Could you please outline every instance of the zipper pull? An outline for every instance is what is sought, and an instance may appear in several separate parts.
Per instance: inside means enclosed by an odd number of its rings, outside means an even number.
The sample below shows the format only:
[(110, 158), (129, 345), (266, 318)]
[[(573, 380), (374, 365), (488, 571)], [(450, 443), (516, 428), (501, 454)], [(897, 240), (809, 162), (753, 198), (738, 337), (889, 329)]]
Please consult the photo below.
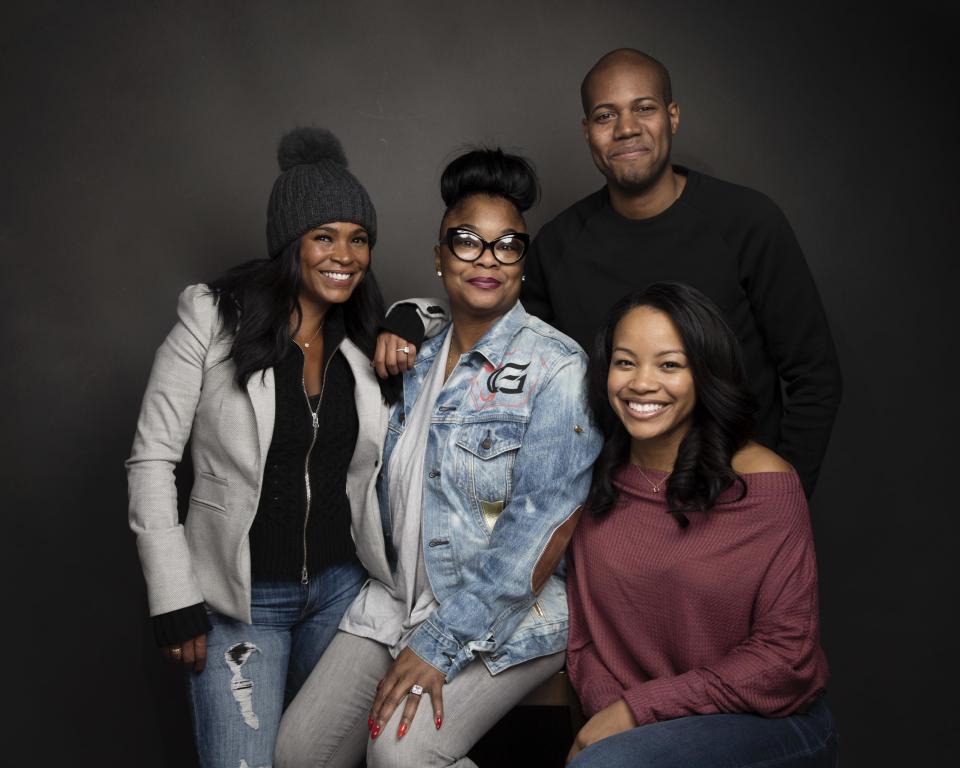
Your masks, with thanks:
[(306, 585), (309, 583), (307, 567), (305, 563), (302, 568), (301, 575), (301, 584)]
[(312, 411), (312, 425), (315, 430), (319, 427), (318, 415), (318, 411)]

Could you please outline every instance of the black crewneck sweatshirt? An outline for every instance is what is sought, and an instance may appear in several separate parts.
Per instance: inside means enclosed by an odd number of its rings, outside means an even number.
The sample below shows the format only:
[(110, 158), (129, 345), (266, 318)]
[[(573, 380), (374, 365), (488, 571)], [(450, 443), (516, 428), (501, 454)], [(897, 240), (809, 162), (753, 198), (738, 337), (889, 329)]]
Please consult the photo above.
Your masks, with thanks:
[(570, 207), (540, 229), (527, 258), (522, 299), (525, 308), (574, 338), (589, 354), (608, 309), (625, 294), (658, 281), (677, 281), (696, 287), (717, 303), (741, 343), (747, 377), (759, 405), (755, 420), (755, 438), (790, 461), (798, 471), (808, 495), (812, 494), (841, 396), (841, 379), (836, 353), (819, 294), (792, 229), (777, 204), (759, 192), (674, 165), (688, 180), (678, 200), (659, 215), (643, 220), (627, 219), (613, 210), (605, 187)]

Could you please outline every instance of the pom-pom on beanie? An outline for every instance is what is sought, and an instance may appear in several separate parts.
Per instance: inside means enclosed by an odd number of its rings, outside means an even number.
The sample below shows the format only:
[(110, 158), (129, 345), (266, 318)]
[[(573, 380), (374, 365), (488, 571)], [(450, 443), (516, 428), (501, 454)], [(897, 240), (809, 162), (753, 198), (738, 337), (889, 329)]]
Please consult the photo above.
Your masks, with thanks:
[(376, 212), (365, 189), (347, 168), (347, 160), (339, 140), (328, 130), (317, 128), (297, 128), (286, 134), (280, 141), (277, 157), (281, 172), (274, 183), (268, 203), (266, 230), (269, 256), (274, 258), (291, 242), (313, 228), (329, 222), (344, 221), (355, 223), (366, 228), (371, 248), (376, 242)]

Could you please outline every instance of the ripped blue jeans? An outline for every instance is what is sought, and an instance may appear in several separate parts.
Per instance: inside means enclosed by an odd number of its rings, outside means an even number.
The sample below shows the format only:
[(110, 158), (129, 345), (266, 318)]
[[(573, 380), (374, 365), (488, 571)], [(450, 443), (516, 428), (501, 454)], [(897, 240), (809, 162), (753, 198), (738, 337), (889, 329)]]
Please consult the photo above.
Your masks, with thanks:
[(336, 565), (312, 577), (307, 586), (295, 581), (255, 581), (251, 591), (252, 625), (212, 612), (209, 617), (213, 628), (207, 637), (207, 662), (203, 673), (186, 672), (195, 740), (202, 768), (261, 768), (272, 765), (277, 732), (283, 710), (302, 685), (336, 632), (340, 619), (364, 583), (367, 574), (356, 560)]

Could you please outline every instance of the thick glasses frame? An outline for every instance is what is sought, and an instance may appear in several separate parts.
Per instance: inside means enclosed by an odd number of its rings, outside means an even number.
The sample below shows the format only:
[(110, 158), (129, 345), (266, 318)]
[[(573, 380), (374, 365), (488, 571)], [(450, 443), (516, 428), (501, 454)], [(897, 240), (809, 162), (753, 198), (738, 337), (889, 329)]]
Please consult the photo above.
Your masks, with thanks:
[[(526, 255), (530, 242), (530, 236), (526, 233), (509, 233), (490, 241), (486, 241), (473, 231), (460, 227), (454, 227), (447, 230), (442, 241), (456, 258), (469, 263), (478, 260), (488, 248), (496, 260), (501, 264), (510, 265), (520, 262)], [(465, 258), (457, 253), (454, 247), (454, 239), (459, 234), (465, 234), (477, 240), (482, 246), (477, 252), (475, 258)], [(519, 257), (512, 261), (506, 261), (500, 257), (495, 247), (498, 242), (507, 239), (512, 239), (520, 242), (523, 247)]]

